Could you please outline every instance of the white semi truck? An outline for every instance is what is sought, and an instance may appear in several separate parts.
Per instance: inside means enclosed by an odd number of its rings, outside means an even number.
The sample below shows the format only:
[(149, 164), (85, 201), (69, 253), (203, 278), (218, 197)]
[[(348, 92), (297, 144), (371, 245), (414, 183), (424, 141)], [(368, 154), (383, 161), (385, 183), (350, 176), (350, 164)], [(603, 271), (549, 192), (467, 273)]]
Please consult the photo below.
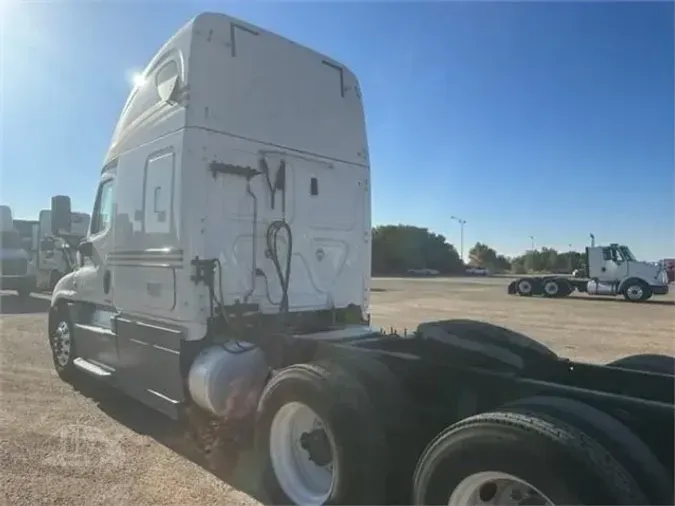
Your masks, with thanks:
[(0, 289), (16, 291), (20, 298), (27, 298), (35, 288), (36, 281), (34, 268), (30, 258), (30, 254), (22, 240), (21, 233), (15, 228), (11, 208), (3, 204), (0, 208)]
[(51, 210), (42, 210), (39, 214), (37, 233), (38, 238), (35, 259), (37, 274), (37, 285), (39, 289), (52, 290), (60, 278), (74, 269), (76, 262), (76, 248), (80, 241), (87, 235), (90, 219), (90, 214), (81, 212), (71, 212), (71, 229), (68, 235), (63, 234), (53, 235), (51, 225)]
[(627, 300), (633, 302), (643, 302), (655, 295), (666, 295), (669, 291), (669, 279), (665, 266), (637, 260), (628, 246), (614, 243), (607, 246), (591, 246), (586, 248), (586, 270), (584, 277), (544, 276), (524, 277), (509, 283), (508, 293), (524, 296), (540, 295), (553, 298), (565, 297), (576, 291), (591, 295), (616, 296), (621, 295)]
[[(262, 487), (272, 503), (304, 505), (343, 504), (673, 504), (673, 357), (637, 355), (604, 366), (570, 362), (530, 337), (476, 320), (423, 322), (413, 335), (384, 334), (370, 326), (369, 310), (371, 249), (370, 168), (361, 90), (354, 74), (339, 62), (252, 25), (218, 13), (194, 18), (162, 47), (143, 72), (144, 84), (133, 89), (117, 123), (96, 190), (88, 235), (78, 248), (78, 268), (59, 280), (52, 294), (48, 331), (55, 369), (66, 382), (105, 381), (182, 423), (215, 466), (225, 451), (232, 460), (241, 449), (255, 447)], [(70, 231), (70, 201), (61, 196), (52, 200), (52, 226), (55, 233)]]
[(30, 264), (34, 270), (36, 281), (36, 289), (41, 291), (52, 290), (61, 277), (74, 269), (76, 248), (80, 241), (86, 236), (90, 218), (89, 214), (80, 212), (71, 212), (71, 230), (69, 234), (54, 236), (51, 229), (51, 210), (42, 210), (39, 214), (39, 220), (13, 220), (14, 227), (19, 232), (23, 249), (27, 251)]
[(35, 264), (37, 256), (38, 246), (39, 241), (38, 237), (39, 231), (39, 222), (36, 220), (14, 219), (13, 222), (14, 227), (19, 234), (23, 249), (28, 253), (29, 261)]

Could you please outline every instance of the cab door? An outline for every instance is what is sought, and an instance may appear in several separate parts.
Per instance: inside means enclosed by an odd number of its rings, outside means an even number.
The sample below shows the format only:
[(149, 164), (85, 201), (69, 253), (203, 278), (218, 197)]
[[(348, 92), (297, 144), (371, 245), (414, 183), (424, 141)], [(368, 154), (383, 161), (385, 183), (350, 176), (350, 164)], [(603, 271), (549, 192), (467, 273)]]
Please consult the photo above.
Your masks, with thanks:
[(604, 247), (601, 249), (602, 255), (602, 259), (598, 265), (598, 272), (595, 273), (595, 276), (599, 281), (609, 283), (616, 280), (616, 271), (617, 265), (613, 256), (611, 247)]
[(81, 267), (75, 271), (75, 282), (80, 301), (75, 308), (74, 322), (75, 330), (74, 335), (78, 356), (113, 372), (118, 364), (116, 336), (113, 325), (116, 310), (113, 305), (114, 284), (108, 258), (114, 244), (114, 226), (115, 176), (113, 171), (107, 170), (102, 176), (97, 193), (88, 235), (80, 245), (78, 255), (81, 261)]
[(599, 273), (597, 277), (599, 281), (607, 283), (615, 283), (624, 279), (628, 273), (628, 263), (619, 249), (614, 246), (602, 248), (603, 262)]

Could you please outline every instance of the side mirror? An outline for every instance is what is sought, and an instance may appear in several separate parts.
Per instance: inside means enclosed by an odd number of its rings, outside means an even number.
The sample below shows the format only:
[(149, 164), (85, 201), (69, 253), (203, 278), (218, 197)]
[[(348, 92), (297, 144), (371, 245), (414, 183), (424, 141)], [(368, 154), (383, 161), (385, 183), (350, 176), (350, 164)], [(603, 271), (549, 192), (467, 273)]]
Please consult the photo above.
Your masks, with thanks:
[(78, 251), (83, 258), (86, 257), (92, 258), (93, 256), (93, 246), (91, 242), (87, 241), (82, 241), (78, 246)]
[(69, 197), (60, 195), (61, 196), (53, 196), (51, 200), (51, 229), (52, 235), (57, 236), (70, 233), (71, 229), (71, 202)]

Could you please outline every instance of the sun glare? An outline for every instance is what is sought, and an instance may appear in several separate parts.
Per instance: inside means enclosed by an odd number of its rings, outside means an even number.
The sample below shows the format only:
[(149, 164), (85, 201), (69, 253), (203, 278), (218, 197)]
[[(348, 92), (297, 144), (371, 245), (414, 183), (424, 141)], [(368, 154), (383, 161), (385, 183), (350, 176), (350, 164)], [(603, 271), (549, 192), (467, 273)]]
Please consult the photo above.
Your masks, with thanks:
[(132, 78), (132, 80), (134, 87), (142, 87), (145, 83), (145, 79), (143, 75), (139, 73), (135, 73)]

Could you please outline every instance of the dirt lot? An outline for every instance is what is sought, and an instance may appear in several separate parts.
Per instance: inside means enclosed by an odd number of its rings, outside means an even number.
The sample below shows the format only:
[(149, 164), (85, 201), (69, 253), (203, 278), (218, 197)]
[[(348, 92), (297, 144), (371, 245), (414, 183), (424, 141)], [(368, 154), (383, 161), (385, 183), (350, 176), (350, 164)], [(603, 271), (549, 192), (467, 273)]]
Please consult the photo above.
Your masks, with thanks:
[(402, 328), (414, 328), (422, 320), (465, 318), (481, 320), (511, 328), (535, 338), (551, 347), (556, 353), (576, 360), (601, 363), (623, 356), (636, 353), (662, 353), (675, 354), (675, 292), (663, 297), (655, 297), (646, 303), (634, 304), (626, 302), (621, 298), (590, 297), (584, 294), (576, 294), (564, 299), (526, 298), (506, 295), (506, 286), (510, 280), (502, 278), (407, 279), (381, 278), (373, 282), (372, 313), (375, 325), (392, 325)]
[[(255, 467), (244, 458), (234, 476), (215, 476), (204, 469), (203, 464), (181, 437), (176, 427), (146, 408), (109, 390), (87, 384), (79, 393), (59, 380), (53, 371), (45, 334), (47, 301), (36, 298), (22, 307), (13, 295), (0, 295), (2, 350), (0, 436), (3, 504), (112, 504), (117, 505), (186, 504), (256, 504), (255, 499), (240, 490), (253, 491), (256, 480)], [(671, 296), (640, 305), (625, 303), (616, 299), (594, 299), (583, 296), (561, 300), (527, 299), (505, 295), (506, 279), (407, 280), (378, 278), (373, 284), (372, 311), (375, 325), (412, 329), (422, 320), (453, 318), (473, 318), (504, 325), (536, 337), (560, 354), (579, 360), (604, 362), (620, 356), (642, 352), (674, 353), (675, 321), (675, 297)]]

